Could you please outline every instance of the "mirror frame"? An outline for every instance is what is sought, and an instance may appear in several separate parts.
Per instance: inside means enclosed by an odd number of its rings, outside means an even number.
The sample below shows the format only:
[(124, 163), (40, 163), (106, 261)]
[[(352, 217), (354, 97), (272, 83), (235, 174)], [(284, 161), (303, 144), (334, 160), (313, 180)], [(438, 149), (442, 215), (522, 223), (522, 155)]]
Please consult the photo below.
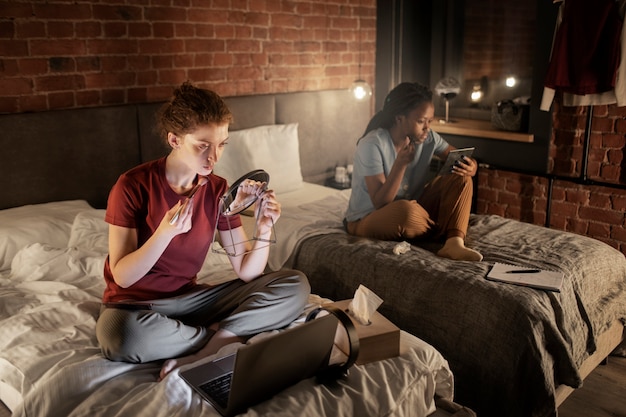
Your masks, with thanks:
[(266, 188), (269, 183), (270, 177), (268, 173), (261, 169), (248, 172), (235, 181), (221, 198), (220, 213), (225, 216), (231, 216), (242, 213), (258, 200), (258, 195), (253, 198), (248, 200), (242, 205), (231, 210), (227, 210), (236, 199), (239, 187), (244, 181), (249, 180), (266, 183)]
[[(220, 198), (213, 237), (211, 244), (211, 251), (214, 253), (225, 254), (229, 256), (240, 256), (268, 246), (277, 242), (274, 224), (272, 221), (272, 234), (273, 238), (268, 239), (264, 239), (257, 236), (258, 218), (258, 213), (254, 213), (255, 222), (253, 234), (252, 238), (242, 242), (235, 242), (231, 245), (226, 246), (221, 244), (218, 239), (218, 226), (220, 216), (224, 216), (229, 225), (228, 230), (231, 234), (231, 240), (235, 241), (232, 237), (232, 227), (229, 219), (233, 216), (240, 215), (251, 206), (258, 201), (258, 195), (254, 198), (246, 201), (241, 207), (237, 207), (237, 211), (227, 211), (226, 209), (235, 201), (239, 186), (246, 180), (251, 180), (266, 183), (264, 191), (269, 183), (270, 177), (268, 173), (261, 169), (248, 172), (235, 181), (228, 189), (224, 195)], [(238, 246), (252, 241), (259, 241), (267, 243), (267, 245), (241, 252), (236, 251)]]

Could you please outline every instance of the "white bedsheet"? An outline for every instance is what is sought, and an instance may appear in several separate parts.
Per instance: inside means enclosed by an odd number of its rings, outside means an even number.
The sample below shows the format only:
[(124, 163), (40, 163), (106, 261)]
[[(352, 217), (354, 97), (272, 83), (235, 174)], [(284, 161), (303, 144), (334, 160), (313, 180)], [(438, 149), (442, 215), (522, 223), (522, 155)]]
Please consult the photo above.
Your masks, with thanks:
[[(310, 183), (304, 183), (302, 187), (296, 190), (276, 196), (282, 207), (282, 214), (275, 226), (277, 243), (271, 247), (268, 263), (271, 269), (279, 269), (284, 266), (289, 266), (288, 260), (299, 242), (306, 237), (343, 230), (343, 220), (350, 194), (350, 190), (338, 190)], [(244, 218), (244, 222), (250, 220)]]
[[(111, 362), (102, 357), (95, 336), (95, 325), (104, 284), (101, 276), (105, 253), (77, 248), (57, 248), (35, 243), (20, 250), (13, 260), (10, 273), (0, 274), (0, 399), (18, 416), (218, 416), (217, 412), (186, 385), (176, 370), (160, 383), (157, 378), (161, 363), (133, 364)], [(434, 393), (452, 400), (453, 378), (447, 363), (440, 353), (424, 342), (403, 332), (400, 357), (351, 368), (349, 377), (334, 388), (316, 385), (312, 379), (303, 381), (248, 411), (245, 415), (300, 416), (334, 415), (339, 416), (424, 416), (434, 411)], [(220, 274), (229, 274), (228, 269), (219, 258), (212, 257)], [(313, 308), (323, 301), (312, 294), (308, 308)], [(217, 355), (234, 351), (239, 345), (233, 344), (224, 347)], [(288, 215), (279, 221), (287, 219), (288, 227), (299, 220)], [(250, 343), (267, 334), (263, 334), (251, 339)]]

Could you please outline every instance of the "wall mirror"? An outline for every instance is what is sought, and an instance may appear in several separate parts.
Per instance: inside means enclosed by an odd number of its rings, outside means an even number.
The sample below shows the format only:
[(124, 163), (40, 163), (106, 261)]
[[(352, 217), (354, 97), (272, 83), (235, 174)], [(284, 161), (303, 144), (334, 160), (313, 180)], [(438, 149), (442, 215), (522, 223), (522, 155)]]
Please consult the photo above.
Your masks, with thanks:
[[(532, 173), (547, 173), (552, 124), (551, 113), (539, 110), (545, 76), (549, 62), (558, 6), (549, 1), (541, 0), (532, 0), (521, 2), (499, 2), (495, 0), (444, 0), (431, 2), (433, 19), (431, 31), (429, 84), (434, 85), (443, 77), (456, 77), (461, 85), (461, 93), (449, 103), (451, 117), (460, 119), (481, 120), (490, 125), (492, 108), (498, 101), (524, 97), (529, 101), (528, 124), (524, 132), (532, 137), (530, 143), (505, 140), (498, 140), (497, 128), (492, 137), (459, 133), (455, 136), (449, 134), (445, 137), (456, 147), (476, 146), (475, 157), (480, 161), (493, 167), (511, 169)], [(445, 100), (436, 98), (436, 115), (441, 116), (445, 111)], [(472, 101), (471, 94), (478, 87), (484, 93), (479, 101)], [(515, 76), (516, 82), (511, 88), (505, 84), (508, 76)]]
[[(433, 63), (430, 83), (434, 86), (441, 78), (450, 77), (455, 78), (461, 86), (460, 94), (449, 102), (450, 114), (459, 118), (489, 120), (491, 116), (491, 107), (499, 101), (519, 98), (527, 101), (532, 96), (533, 74), (537, 40), (537, 3), (533, 1), (515, 2), (499, 2), (491, 0), (464, 0), (460, 1), (445, 1), (434, 5), (433, 14), (446, 31), (437, 30), (438, 24), (432, 28), (438, 32), (433, 34)], [(438, 97), (439, 107), (445, 102)]]
[[(499, 100), (530, 94), (530, 106), (527, 136), (532, 136), (532, 141), (525, 142), (502, 139), (494, 132), (489, 136), (468, 132), (445, 133), (446, 140), (456, 147), (477, 147), (474, 156), (480, 161), (490, 166), (542, 173), (548, 171), (548, 157), (551, 132), (551, 113), (539, 110), (546, 70), (548, 66), (558, 6), (547, 0), (531, 0), (515, 3), (492, 0), (378, 0), (377, 5), (376, 97), (376, 110), (381, 109), (386, 95), (398, 82), (415, 81), (434, 87), (444, 77), (454, 77), (462, 87), (457, 96), (449, 101), (450, 118), (468, 119), (490, 125), (491, 105)], [(480, 103), (472, 103), (469, 98), (474, 86), (483, 83), (487, 86)], [(520, 80), (515, 89), (505, 89), (501, 79), (514, 71)], [(435, 115), (437, 119), (445, 119), (445, 99), (435, 96)], [(490, 24), (494, 30), (485, 30)]]
[[(459, 107), (483, 109), (489, 110), (497, 101), (518, 98), (530, 98), (533, 80), (532, 73), (536, 39), (536, 4), (531, 1), (507, 3), (482, 0), (466, 0), (464, 14), (463, 56), (461, 77), (463, 94), (459, 98)], [(488, 9), (485, 3), (491, 3)]]

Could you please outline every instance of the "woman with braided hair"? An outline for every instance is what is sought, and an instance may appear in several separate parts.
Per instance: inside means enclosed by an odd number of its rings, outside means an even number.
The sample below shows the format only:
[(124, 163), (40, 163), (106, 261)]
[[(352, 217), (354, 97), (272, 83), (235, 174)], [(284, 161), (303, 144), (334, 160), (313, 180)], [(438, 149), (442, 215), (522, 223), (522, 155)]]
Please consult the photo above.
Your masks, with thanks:
[(445, 160), (453, 147), (438, 134), (429, 129), (434, 117), (434, 108), (431, 91), (426, 87), (417, 83), (404, 82), (392, 89), (387, 96), (382, 110), (371, 119), (363, 136), (359, 139), (353, 163), (352, 190), (346, 217), (346, 229), (351, 235), (387, 240), (410, 240), (424, 237), (445, 239), (445, 243), (436, 255), (456, 260), (482, 261), (482, 254), (465, 246), (473, 192), (472, 177), (477, 173), (477, 162), (471, 158), (465, 158), (455, 165), (451, 174), (438, 176), (428, 182), (431, 159), (434, 154)]

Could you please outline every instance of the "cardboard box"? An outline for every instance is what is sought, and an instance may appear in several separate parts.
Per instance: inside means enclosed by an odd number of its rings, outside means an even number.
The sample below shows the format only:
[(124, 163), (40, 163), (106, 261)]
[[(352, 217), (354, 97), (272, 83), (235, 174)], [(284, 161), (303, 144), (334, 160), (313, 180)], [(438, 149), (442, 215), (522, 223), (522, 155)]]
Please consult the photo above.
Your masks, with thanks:
[[(356, 361), (357, 364), (363, 364), (388, 358), (398, 356), (400, 345), (400, 329), (390, 321), (377, 311), (371, 317), (369, 325), (363, 325), (351, 316), (348, 310), (351, 300), (342, 300), (330, 304), (347, 312), (351, 319), (356, 329), (359, 338), (360, 344), (359, 354)], [(337, 345), (347, 356), (349, 347), (345, 332), (343, 333), (344, 340), (337, 341)]]

